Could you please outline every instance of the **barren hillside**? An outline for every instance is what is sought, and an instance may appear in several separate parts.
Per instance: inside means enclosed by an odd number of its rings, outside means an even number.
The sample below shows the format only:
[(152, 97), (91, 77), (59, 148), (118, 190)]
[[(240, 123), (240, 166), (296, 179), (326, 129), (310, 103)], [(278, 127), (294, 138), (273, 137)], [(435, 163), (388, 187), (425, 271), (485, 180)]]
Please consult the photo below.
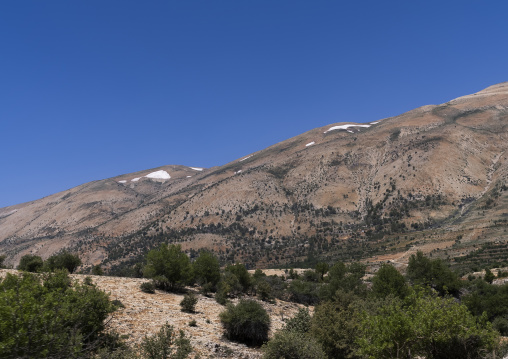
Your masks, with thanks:
[(204, 169), (181, 166), (166, 166), (89, 183), (31, 202), (0, 209), (0, 253), (6, 254), (10, 263), (16, 263), (24, 253), (33, 253), (46, 257), (62, 248), (78, 251), (88, 265), (97, 264), (119, 268), (137, 262), (147, 250), (163, 242), (180, 243), (192, 256), (201, 248), (212, 249), (225, 262), (241, 261), (252, 267), (271, 267), (320, 258), (326, 260), (376, 259), (386, 255), (404, 261), (407, 251), (421, 249), (439, 256), (464, 256), (486, 242), (507, 242), (508, 209), (508, 83), (501, 83), (474, 94), (461, 97), (443, 104), (424, 106), (398, 116), (362, 124), (343, 122), (315, 129), (219, 167)]

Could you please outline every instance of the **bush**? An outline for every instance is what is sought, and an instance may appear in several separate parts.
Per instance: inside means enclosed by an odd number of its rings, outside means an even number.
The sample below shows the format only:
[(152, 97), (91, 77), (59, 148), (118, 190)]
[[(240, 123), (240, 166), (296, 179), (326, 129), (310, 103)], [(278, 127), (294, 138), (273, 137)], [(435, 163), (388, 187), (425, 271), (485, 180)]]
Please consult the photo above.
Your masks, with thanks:
[(229, 265), (225, 268), (225, 272), (233, 274), (237, 277), (240, 284), (244, 293), (247, 293), (250, 288), (251, 288), (252, 284), (252, 280), (251, 276), (244, 265), (240, 263), (237, 263), (233, 265)]
[(70, 253), (65, 250), (48, 258), (44, 264), (45, 268), (50, 271), (54, 271), (58, 269), (67, 269), (69, 273), (73, 273), (82, 263), (78, 255)]
[(267, 341), (271, 323), (270, 318), (264, 308), (260, 304), (253, 300), (240, 300), (236, 306), (232, 304), (228, 304), (226, 310), (220, 313), (220, 320), (225, 330), (225, 334), (227, 338), (250, 345), (257, 346)]
[(180, 303), (181, 309), (183, 312), (194, 313), (195, 311), (195, 307), (198, 301), (198, 300), (197, 296), (192, 293), (188, 294), (186, 294)]
[(255, 287), (257, 296), (263, 301), (267, 301), (269, 302), (273, 300), (272, 289), (269, 283), (262, 279), (258, 280)]
[(39, 256), (28, 254), (21, 257), (21, 258), (17, 268), (19, 270), (30, 272), (37, 272), (41, 270), (44, 264), (42, 258)]
[(143, 282), (140, 286), (141, 291), (151, 294), (155, 293), (155, 285), (151, 281), (149, 282)]
[(146, 277), (152, 278), (157, 288), (169, 291), (180, 291), (192, 278), (192, 268), (189, 258), (181, 249), (181, 245), (171, 245), (163, 244), (157, 249), (151, 250), (146, 257), (147, 264), (145, 267), (143, 272)]
[(308, 335), (292, 331), (282, 331), (275, 334), (275, 336), (266, 344), (262, 348), (264, 352), (263, 359), (278, 359), (282, 358), (295, 359), (327, 359), (326, 355), (318, 342), (313, 338)]
[(487, 320), (486, 314), (479, 318), (474, 317), (468, 310), (466, 306), (456, 302), (454, 298), (444, 298), (413, 290), (404, 302), (395, 300), (380, 308), (377, 314), (365, 315), (360, 324), (360, 334), (357, 340), (359, 347), (358, 354), (373, 358), (418, 357), (439, 359), (458, 358), (479, 359), (496, 347), (498, 334)]
[(404, 277), (397, 270), (394, 266), (384, 263), (372, 279), (372, 289), (373, 295), (379, 298), (384, 298), (390, 294), (398, 297), (402, 299), (408, 294), (408, 288)]
[(96, 265), (92, 267), (92, 271), (91, 274), (94, 275), (101, 276), (105, 273), (104, 272), (101, 267), (100, 265)]
[(6, 257), (7, 256), (3, 255), (1, 256), (0, 257), (0, 269), (5, 268), (5, 266), (4, 262), (6, 258)]
[(188, 357), (192, 350), (189, 339), (186, 338), (184, 333), (181, 329), (178, 337), (176, 337), (173, 327), (167, 323), (162, 326), (158, 333), (150, 337), (145, 336), (141, 344), (141, 349), (143, 354), (146, 359), (183, 359)]
[(0, 283), (0, 358), (74, 358), (76, 353), (87, 354), (96, 350), (104, 338), (105, 320), (114, 309), (109, 300), (108, 295), (95, 287), (71, 282), (65, 271), (60, 271), (54, 274), (48, 274), (41, 279), (31, 274), (26, 273), (20, 276), (8, 274)]
[(296, 315), (290, 319), (286, 320), (286, 324), (284, 328), (285, 331), (292, 331), (300, 333), (305, 333), (309, 332), (311, 325), (311, 317), (308, 308), (300, 308)]

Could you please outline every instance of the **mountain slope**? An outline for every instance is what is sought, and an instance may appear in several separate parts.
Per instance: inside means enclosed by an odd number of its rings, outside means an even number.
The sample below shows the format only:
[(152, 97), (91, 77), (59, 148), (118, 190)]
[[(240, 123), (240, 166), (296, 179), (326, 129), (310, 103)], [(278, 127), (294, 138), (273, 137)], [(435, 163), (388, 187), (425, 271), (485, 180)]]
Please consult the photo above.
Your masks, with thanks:
[(206, 247), (214, 250), (225, 261), (243, 261), (252, 266), (278, 265), (320, 257), (326, 259), (355, 259), (392, 253), (387, 258), (404, 260), (407, 249), (421, 248), (429, 251), (440, 248), (461, 256), (474, 250), (474, 245), (487, 241), (505, 241), (508, 212), (508, 83), (501, 83), (474, 94), (461, 97), (441, 105), (424, 106), (401, 115), (366, 124), (340, 123), (312, 130), (220, 167), (201, 170), (183, 166), (167, 166), (86, 184), (36, 201), (0, 209), (0, 249), (15, 263), (23, 253), (31, 252), (46, 256), (64, 247), (79, 251), (89, 263), (118, 264), (137, 260), (146, 250), (163, 242), (177, 242), (190, 251)]

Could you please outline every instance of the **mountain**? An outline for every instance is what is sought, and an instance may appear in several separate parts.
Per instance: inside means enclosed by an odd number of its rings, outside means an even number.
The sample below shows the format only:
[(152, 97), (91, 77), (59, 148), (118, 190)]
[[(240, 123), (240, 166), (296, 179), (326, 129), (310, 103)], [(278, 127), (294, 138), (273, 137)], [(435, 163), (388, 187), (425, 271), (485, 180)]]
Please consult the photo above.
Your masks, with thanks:
[(508, 233), (508, 82), (442, 104), (424, 106), (398, 116), (362, 124), (343, 122), (315, 129), (219, 167), (205, 169), (171, 165), (88, 183), (38, 200), (0, 209), (0, 253), (6, 254), (9, 262), (16, 263), (23, 254), (32, 253), (46, 257), (63, 248), (79, 252), (86, 263), (118, 267), (137, 262), (146, 251), (164, 242), (178, 243), (193, 256), (202, 247), (216, 252), (224, 262), (241, 261), (252, 267), (264, 267), (316, 260), (357, 259), (405, 261), (409, 255), (418, 249), (439, 257), (470, 258), (486, 243), (499, 246), (502, 260)]

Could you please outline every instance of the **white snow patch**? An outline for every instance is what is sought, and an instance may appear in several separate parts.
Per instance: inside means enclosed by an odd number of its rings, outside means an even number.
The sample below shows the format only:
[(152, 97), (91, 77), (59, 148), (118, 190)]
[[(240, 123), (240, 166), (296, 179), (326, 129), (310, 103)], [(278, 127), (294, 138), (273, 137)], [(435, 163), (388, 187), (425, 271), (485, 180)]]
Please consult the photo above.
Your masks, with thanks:
[(139, 177), (137, 178), (135, 178), (130, 181), (135, 182), (136, 182), (140, 180), (142, 178)]
[(120, 181), (117, 182), (119, 183), (125, 183), (128, 181), (124, 180), (120, 180)]
[(351, 133), (355, 133), (353, 131), (349, 130), (347, 130), (347, 132)]
[(158, 170), (160, 171), (153, 172), (143, 177), (149, 178), (156, 179), (170, 179), (171, 177), (167, 172), (163, 170)]
[(185, 177), (189, 178), (191, 177), (193, 177), (189, 175)]
[(313, 142), (311, 142), (305, 145), (307, 147), (311, 146), (315, 144), (314, 140)]
[(333, 130), (342, 130), (340, 129), (346, 130), (351, 127), (362, 127), (367, 128), (371, 126), (372, 125), (364, 125), (352, 124), (348, 124), (346, 125), (342, 125), (334, 126), (330, 128), (326, 131), (323, 133), (326, 133)]
[(372, 125), (377, 124), (380, 122), (378, 121), (374, 122), (369, 123)]
[(248, 159), (249, 158), (250, 158), (254, 155), (250, 155), (238, 161), (241, 162)]
[(190, 168), (197, 171), (203, 171), (203, 168), (199, 168), (191, 167)]
[(234, 173), (237, 174), (238, 174), (242, 172), (242, 170), (238, 170), (238, 171)]

